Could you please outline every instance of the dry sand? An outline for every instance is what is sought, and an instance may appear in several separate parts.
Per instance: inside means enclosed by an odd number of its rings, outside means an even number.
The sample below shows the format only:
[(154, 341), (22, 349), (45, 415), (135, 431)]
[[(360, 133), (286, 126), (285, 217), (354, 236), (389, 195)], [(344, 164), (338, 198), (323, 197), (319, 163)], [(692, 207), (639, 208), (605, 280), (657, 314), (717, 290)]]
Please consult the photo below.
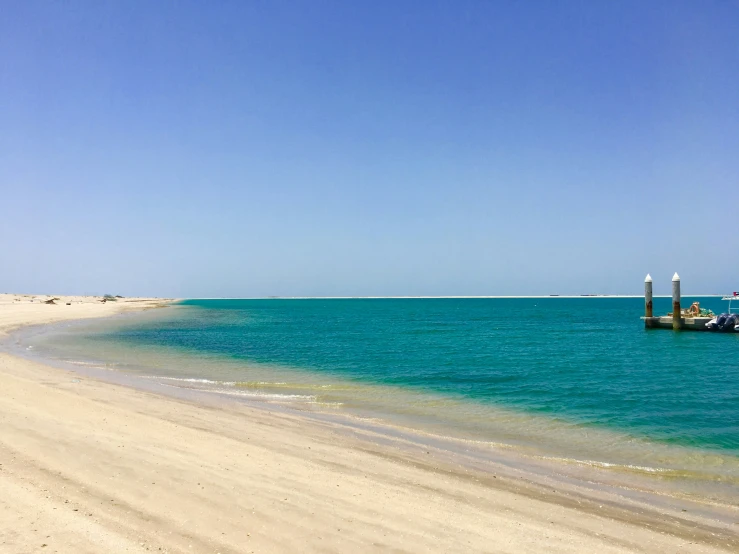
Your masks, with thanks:
[[(217, 407), (180, 400), (96, 380), (0, 352), (0, 552), (114, 553), (119, 552), (406, 552), (716, 552), (737, 551), (736, 536), (724, 528), (647, 511), (641, 512), (541, 490), (524, 483), (455, 466), (423, 452), (413, 453), (349, 436), (336, 426), (295, 415), (234, 404)], [(124, 299), (104, 304), (93, 298), (63, 297), (52, 306), (17, 295), (0, 295), (0, 333), (24, 325), (106, 315), (160, 305), (162, 300)]]

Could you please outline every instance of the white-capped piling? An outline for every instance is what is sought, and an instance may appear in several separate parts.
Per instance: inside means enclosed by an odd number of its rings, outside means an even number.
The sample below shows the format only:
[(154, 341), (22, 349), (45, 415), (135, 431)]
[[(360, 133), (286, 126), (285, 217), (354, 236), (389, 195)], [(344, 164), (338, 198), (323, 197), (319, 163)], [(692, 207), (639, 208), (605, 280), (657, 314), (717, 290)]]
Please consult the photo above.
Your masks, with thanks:
[(645, 317), (649, 318), (653, 317), (653, 285), (651, 276), (648, 274), (645, 279)]
[(680, 280), (679, 274), (675, 273), (672, 279), (672, 286), (673, 330), (680, 330), (681, 326), (681, 309), (680, 305), (681, 301)]
[(676, 272), (672, 280), (672, 312), (664, 316), (653, 317), (652, 292), (652, 280), (650, 274), (645, 277), (645, 316), (641, 318), (646, 329), (671, 329), (677, 331), (708, 331), (712, 329), (708, 327), (714, 314), (700, 310), (697, 302), (684, 312), (681, 309), (681, 279)]

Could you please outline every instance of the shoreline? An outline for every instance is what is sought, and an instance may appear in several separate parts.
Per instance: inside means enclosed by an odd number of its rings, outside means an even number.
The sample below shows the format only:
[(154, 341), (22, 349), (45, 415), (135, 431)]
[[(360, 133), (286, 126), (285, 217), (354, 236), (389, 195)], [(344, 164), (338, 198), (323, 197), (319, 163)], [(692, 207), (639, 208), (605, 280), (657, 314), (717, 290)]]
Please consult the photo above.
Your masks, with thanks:
[[(726, 522), (739, 520), (739, 510), (734, 510), (735, 492), (725, 487), (737, 488), (738, 481), (732, 474), (718, 474), (701, 467), (695, 456), (721, 466), (735, 461), (731, 455), (717, 451), (695, 449), (651, 443), (657, 466), (639, 457), (639, 452), (621, 452), (618, 459), (599, 456), (597, 452), (575, 454), (562, 449), (565, 444), (561, 439), (553, 443), (540, 433), (524, 437), (514, 436), (509, 428), (497, 437), (486, 435), (467, 436), (446, 422), (445, 427), (401, 417), (385, 409), (347, 408), (343, 403), (348, 399), (335, 399), (339, 404), (318, 402), (306, 391), (280, 389), (269, 392), (239, 388), (240, 383), (220, 381), (187, 372), (183, 376), (159, 375), (143, 362), (123, 370), (116, 369), (115, 356), (107, 361), (75, 355), (75, 359), (60, 359), (35, 350), (26, 350), (24, 345), (42, 335), (63, 333), (75, 336), (74, 326), (89, 328), (88, 319), (31, 326), (13, 331), (5, 350), (18, 357), (105, 382), (216, 407), (244, 405), (258, 409), (278, 411), (307, 419), (335, 424), (350, 433), (369, 433), (380, 442), (404, 444), (418, 449), (434, 445), (455, 464), (470, 468), (485, 467), (488, 473), (514, 469), (517, 478), (524, 476), (547, 489), (555, 482), (587, 484), (586, 493), (611, 491), (630, 501), (632, 497), (653, 497), (647, 503), (669, 505), (660, 498), (668, 498), (693, 512), (707, 512), (699, 505), (732, 512), (708, 514)], [(603, 443), (645, 441), (649, 439), (619, 434), (616, 430), (589, 429), (588, 442)], [(523, 414), (500, 407), (497, 416), (503, 420), (527, 418)], [(112, 323), (137, 316), (135, 311), (105, 318)], [(678, 457), (689, 457), (694, 460), (691, 467), (680, 467)], [(340, 388), (346, 384), (331, 378), (330, 382)], [(433, 394), (428, 392), (406, 391), (406, 394)], [(288, 376), (278, 376), (271, 379), (284, 379)]]
[[(76, 503), (105, 510), (97, 517), (69, 513), (70, 526), (93, 527), (111, 539), (132, 547), (157, 546), (171, 552), (243, 551), (239, 545), (252, 544), (255, 550), (342, 550), (429, 549), (437, 551), (488, 550), (517, 551), (589, 551), (624, 552), (665, 550), (679, 547), (708, 552), (737, 548), (736, 524), (719, 524), (706, 518), (648, 506), (635, 500), (631, 505), (602, 490), (600, 497), (575, 488), (552, 491), (520, 475), (491, 475), (488, 467), (463, 466), (433, 446), (389, 439), (369, 429), (342, 429), (337, 422), (286, 411), (227, 402), (202, 403), (199, 399), (178, 399), (73, 373), (3, 352), (0, 356), (0, 380), (8, 393), (0, 402), (2, 459), (0, 489), (12, 497), (0, 501), (0, 531), (5, 529), (12, 499), (35, 494), (41, 504), (51, 503), (48, 514), (66, 508), (60, 489), (76, 483)], [(44, 310), (18, 311), (15, 317), (0, 303), (0, 330), (50, 322)], [(94, 318), (122, 312), (127, 307), (91, 303), (84, 311)], [(191, 522), (191, 510), (205, 518), (212, 528), (199, 522), (196, 532), (179, 527), (179, 517)], [(151, 496), (153, 486), (168, 481), (167, 504)], [(178, 468), (177, 478), (159, 473), (165, 459)], [(190, 477), (215, 492), (215, 498), (190, 487)], [(74, 542), (56, 545), (60, 551), (87, 551)], [(168, 436), (164, 429), (176, 429), (189, 439), (183, 443)], [(33, 545), (22, 532), (16, 534), (13, 545)], [(237, 492), (258, 497), (249, 510)], [(65, 416), (85, 429), (83, 434), (63, 423)], [(241, 529), (239, 525), (253, 516), (259, 525)], [(61, 319), (78, 319), (82, 310), (68, 311)], [(303, 499), (296, 506), (288, 503), (293, 494)], [(110, 477), (109, 465), (126, 479)], [(290, 487), (279, 488), (287, 473)], [(56, 451), (57, 457), (44, 454), (45, 447)], [(152, 470), (157, 476), (150, 486), (147, 480)], [(225, 521), (230, 531), (215, 531)], [(138, 532), (147, 540), (131, 542)], [(64, 533), (49, 517), (48, 525)], [(230, 445), (224, 450), (215, 447), (225, 441)], [(78, 533), (66, 540), (84, 540)], [(162, 301), (149, 299), (152, 308)], [(144, 525), (152, 517), (158, 524)], [(114, 444), (125, 436), (125, 445)], [(59, 450), (57, 442), (69, 446)]]
[[(0, 293), (0, 336), (5, 335), (19, 328), (32, 325), (42, 325), (65, 321), (102, 318), (129, 312), (136, 312), (168, 306), (180, 300), (178, 299), (133, 297), (129, 298), (116, 298), (109, 301), (103, 296), (36, 295), (27, 295)], [(53, 300), (55, 304), (47, 304), (48, 300)]]

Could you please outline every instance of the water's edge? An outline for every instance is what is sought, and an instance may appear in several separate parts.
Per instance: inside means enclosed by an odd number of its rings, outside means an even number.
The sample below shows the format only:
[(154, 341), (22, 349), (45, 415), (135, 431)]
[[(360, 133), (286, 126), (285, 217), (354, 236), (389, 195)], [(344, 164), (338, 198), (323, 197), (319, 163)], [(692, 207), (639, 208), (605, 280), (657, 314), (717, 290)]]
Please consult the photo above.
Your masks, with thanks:
[[(694, 494), (684, 494), (670, 485), (670, 480), (641, 474), (636, 467), (633, 471), (614, 471), (606, 465), (588, 460), (557, 459), (537, 454), (531, 456), (511, 445), (464, 440), (449, 436), (442, 436), (392, 424), (386, 421), (369, 420), (329, 411), (296, 409), (288, 404), (260, 400), (256, 398), (226, 397), (201, 390), (178, 387), (138, 376), (102, 369), (94, 365), (79, 365), (42, 356), (26, 348), (29, 337), (56, 332), (61, 328), (67, 330), (90, 321), (83, 320), (17, 329), (0, 340), (0, 349), (17, 356), (93, 379), (146, 391), (195, 403), (222, 407), (241, 406), (281, 413), (310, 422), (334, 426), (345, 435), (412, 455), (426, 451), (451, 465), (499, 477), (524, 481), (545, 491), (553, 490), (562, 494), (578, 496), (596, 502), (604, 502), (634, 510), (652, 509), (676, 518), (710, 522), (730, 532), (735, 533), (739, 513), (733, 503)], [(136, 313), (112, 316), (117, 319), (135, 317)]]

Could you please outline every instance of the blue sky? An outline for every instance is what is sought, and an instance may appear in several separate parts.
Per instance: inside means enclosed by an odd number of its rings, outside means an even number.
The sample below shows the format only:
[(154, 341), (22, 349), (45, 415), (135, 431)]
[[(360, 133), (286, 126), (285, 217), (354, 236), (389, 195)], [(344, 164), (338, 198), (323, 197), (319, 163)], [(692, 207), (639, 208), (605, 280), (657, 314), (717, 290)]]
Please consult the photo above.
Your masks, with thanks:
[(0, 20), (0, 267), (0, 291), (182, 296), (349, 295), (434, 295), (640, 293), (646, 272), (655, 278), (655, 293), (669, 293), (671, 273), (680, 272), (685, 293), (719, 293), (739, 288), (739, 178), (739, 2), (567, 2), (389, 2), (26, 2), (4, 3)]

